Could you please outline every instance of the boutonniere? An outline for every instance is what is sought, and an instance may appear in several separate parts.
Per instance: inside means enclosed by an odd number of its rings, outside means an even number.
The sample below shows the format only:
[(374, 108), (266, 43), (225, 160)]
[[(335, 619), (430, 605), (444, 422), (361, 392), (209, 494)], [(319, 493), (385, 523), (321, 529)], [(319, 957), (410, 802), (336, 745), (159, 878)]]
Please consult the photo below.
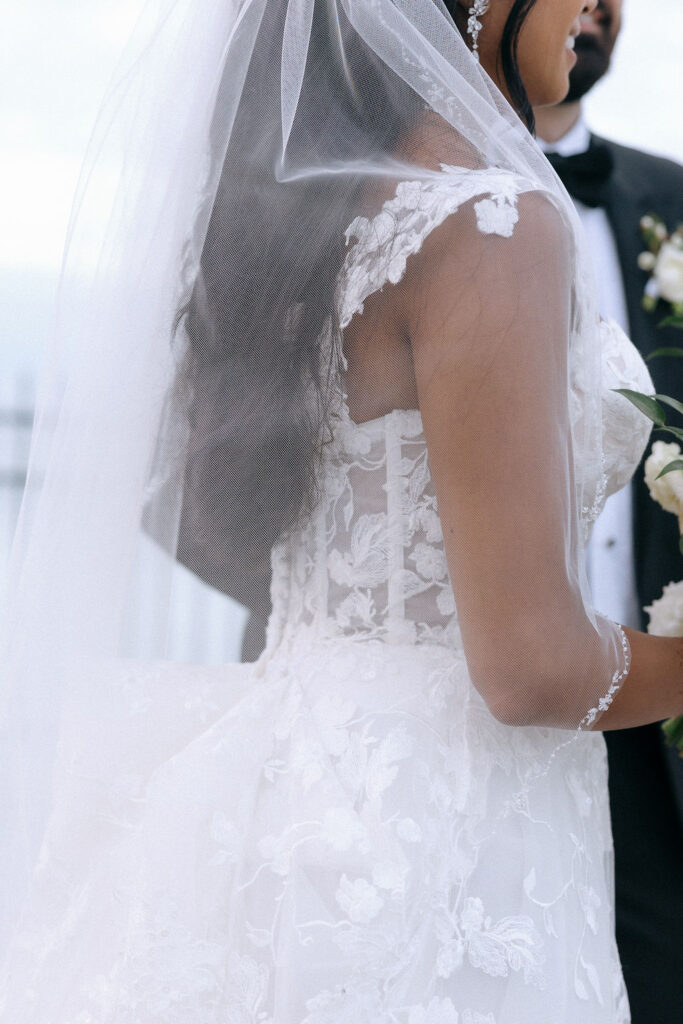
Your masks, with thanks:
[(641, 218), (640, 225), (643, 238), (647, 247), (638, 257), (638, 267), (650, 274), (644, 292), (642, 303), (647, 311), (654, 312), (661, 300), (671, 304), (672, 316), (666, 319), (662, 325), (670, 325), (683, 326), (683, 225), (679, 225), (677, 229), (670, 233), (664, 221), (657, 214), (651, 213)]

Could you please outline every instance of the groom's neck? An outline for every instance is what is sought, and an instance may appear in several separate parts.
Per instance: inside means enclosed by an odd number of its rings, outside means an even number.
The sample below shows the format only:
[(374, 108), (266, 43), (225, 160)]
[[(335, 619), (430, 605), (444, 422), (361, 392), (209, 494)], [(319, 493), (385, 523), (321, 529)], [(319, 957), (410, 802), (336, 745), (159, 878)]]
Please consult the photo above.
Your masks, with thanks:
[(579, 101), (550, 107), (535, 107), (536, 129), (536, 135), (545, 142), (551, 145), (555, 144), (569, 132), (577, 122), (581, 114), (581, 103)]

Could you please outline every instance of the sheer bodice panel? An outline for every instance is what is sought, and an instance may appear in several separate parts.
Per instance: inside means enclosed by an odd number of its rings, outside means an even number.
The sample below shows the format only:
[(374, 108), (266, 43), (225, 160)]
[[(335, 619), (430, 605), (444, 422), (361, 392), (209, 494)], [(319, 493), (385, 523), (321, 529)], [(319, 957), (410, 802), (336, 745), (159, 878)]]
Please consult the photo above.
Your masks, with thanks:
[(280, 549), (276, 560), (276, 608), (287, 598), (287, 620), (293, 625), (304, 620), (325, 635), (361, 635), (401, 643), (457, 641), (457, 623), (454, 603), (420, 415), (417, 410), (400, 410), (358, 426), (346, 417), (338, 425), (326, 466), (323, 501), (307, 530), (290, 538)]

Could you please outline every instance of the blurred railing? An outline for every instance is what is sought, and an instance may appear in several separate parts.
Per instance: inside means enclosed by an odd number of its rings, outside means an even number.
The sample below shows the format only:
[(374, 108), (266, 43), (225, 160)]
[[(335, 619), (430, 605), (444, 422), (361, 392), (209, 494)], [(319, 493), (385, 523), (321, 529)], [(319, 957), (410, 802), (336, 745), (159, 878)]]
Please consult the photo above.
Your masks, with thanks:
[[(166, 634), (168, 658), (182, 661), (220, 663), (238, 660), (246, 612), (240, 605), (207, 586), (181, 566), (175, 566)], [(29, 375), (7, 373), (0, 381), (0, 595), (3, 590), (12, 541), (20, 508), (26, 478), (35, 396), (35, 379)], [(140, 640), (140, 650), (145, 651), (144, 637), (156, 632), (154, 619), (165, 604), (159, 600), (157, 581), (164, 578), (158, 574), (158, 551), (150, 540), (143, 548), (140, 564), (142, 606), (136, 615), (135, 632)]]
[(9, 375), (0, 379), (0, 573), (4, 574), (8, 561), (11, 543), (19, 511), (26, 475), (33, 414), (35, 387), (33, 378), (27, 375)]

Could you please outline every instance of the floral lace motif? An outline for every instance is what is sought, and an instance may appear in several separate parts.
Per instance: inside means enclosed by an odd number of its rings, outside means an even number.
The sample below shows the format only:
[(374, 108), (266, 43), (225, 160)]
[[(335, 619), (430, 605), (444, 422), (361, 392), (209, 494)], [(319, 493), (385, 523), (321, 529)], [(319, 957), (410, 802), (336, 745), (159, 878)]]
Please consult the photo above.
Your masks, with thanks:
[(419, 251), (426, 237), (464, 204), (478, 196), (487, 196), (473, 205), (481, 233), (510, 237), (518, 220), (517, 196), (531, 186), (523, 180), (497, 168), (475, 171), (441, 164), (442, 172), (421, 180), (399, 182), (394, 198), (385, 203), (379, 214), (371, 219), (360, 217), (353, 220), (346, 233), (347, 244), (354, 238), (356, 243), (350, 247), (338, 284), (338, 301), (340, 325), (343, 330), (355, 314), (362, 312), (364, 300), (387, 283), (398, 283), (404, 275), (408, 257)]
[[(610, 879), (601, 865), (611, 855), (604, 752), (601, 736), (590, 734), (554, 767), (548, 786), (508, 815), (498, 813), (519, 783), (518, 768), (555, 743), (543, 730), (510, 729), (493, 720), (446, 649), (328, 640), (321, 647), (302, 634), (289, 648), (287, 662), (266, 659), (262, 680), (219, 720), (152, 773), (146, 788), (144, 827), (138, 832), (116, 801), (119, 841), (134, 846), (129, 865), (112, 843), (86, 907), (95, 919), (44, 937), (46, 964), (58, 953), (74, 958), (73, 939), (89, 923), (102, 943), (104, 907), (114, 916), (127, 909), (125, 955), (78, 987), (70, 977), (69, 1006), (76, 1002), (78, 1014), (48, 1018), (58, 1024), (502, 1024), (540, 1017), (550, 997), (566, 1008), (565, 1024), (581, 1018), (596, 1024), (627, 1024), (628, 1017), (616, 1014), (620, 975), (612, 933)], [(43, 879), (47, 890), (63, 895), (60, 865)], [(75, 889), (70, 914), (77, 919), (85, 908)], [(108, 803), (99, 803), (95, 820), (110, 820)], [(132, 808), (140, 803), (138, 790), (127, 799)], [(519, 843), (523, 857), (510, 856)]]
[[(557, 750), (555, 730), (506, 727), (494, 719), (468, 677), (419, 411), (399, 411), (360, 426), (352, 423), (342, 399), (319, 508), (305, 530), (277, 546), (273, 554), (273, 612), (267, 652), (255, 666), (163, 670), (108, 681), (100, 673), (99, 712), (84, 728), (76, 699), (72, 731), (62, 739), (64, 801), (50, 827), (35, 898), (0, 994), (0, 1016), (15, 1024), (423, 1024), (509, 1024), (553, 1018), (554, 1024), (628, 1024), (628, 1007), (613, 934), (611, 847), (605, 750), (601, 735), (587, 732), (558, 752), (539, 784), (527, 792), (522, 785)], [(520, 182), (496, 171), (482, 172), (479, 181), (446, 168), (444, 175), (402, 185), (379, 219), (354, 222), (338, 297), (342, 321), (349, 320), (373, 290), (400, 276), (430, 230), (466, 199), (484, 196), (475, 205), (480, 230), (505, 235), (514, 229)], [(608, 477), (632, 458), (615, 443)], [(129, 774), (113, 787), (110, 765), (125, 762)], [(601, 501), (602, 469), (587, 504)]]

